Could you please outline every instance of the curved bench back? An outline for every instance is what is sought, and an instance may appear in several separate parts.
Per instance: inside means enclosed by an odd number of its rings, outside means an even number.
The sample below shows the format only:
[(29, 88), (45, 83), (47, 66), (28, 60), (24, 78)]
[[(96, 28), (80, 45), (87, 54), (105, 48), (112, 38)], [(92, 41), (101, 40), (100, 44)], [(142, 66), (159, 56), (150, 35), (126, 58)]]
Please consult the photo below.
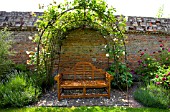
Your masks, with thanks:
[(89, 79), (90, 81), (90, 79), (94, 80), (94, 72), (95, 68), (91, 63), (87, 62), (80, 62), (76, 63), (76, 64), (74, 68), (74, 79), (77, 80), (82, 80), (80, 79), (85, 80)]
[(63, 72), (63, 80), (102, 80), (106, 78), (105, 73), (102, 69), (97, 69), (94, 65), (89, 62), (78, 62), (71, 70)]

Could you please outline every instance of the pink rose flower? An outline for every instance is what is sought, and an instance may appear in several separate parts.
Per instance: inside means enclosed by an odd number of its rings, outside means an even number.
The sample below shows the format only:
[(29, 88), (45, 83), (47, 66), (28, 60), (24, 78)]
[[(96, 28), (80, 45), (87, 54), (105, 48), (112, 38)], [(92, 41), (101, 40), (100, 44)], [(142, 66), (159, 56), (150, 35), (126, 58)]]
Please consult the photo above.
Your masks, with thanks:
[(170, 72), (167, 74), (170, 75)]
[(157, 85), (160, 85), (160, 82), (156, 82)]
[(159, 75), (156, 75), (156, 78), (159, 78)]
[(162, 80), (165, 81), (166, 79), (166, 77), (163, 77)]
[(144, 55), (144, 52), (142, 52), (141, 55)]
[(160, 47), (163, 47), (163, 44), (160, 44)]
[(168, 52), (170, 52), (170, 48), (169, 47)]

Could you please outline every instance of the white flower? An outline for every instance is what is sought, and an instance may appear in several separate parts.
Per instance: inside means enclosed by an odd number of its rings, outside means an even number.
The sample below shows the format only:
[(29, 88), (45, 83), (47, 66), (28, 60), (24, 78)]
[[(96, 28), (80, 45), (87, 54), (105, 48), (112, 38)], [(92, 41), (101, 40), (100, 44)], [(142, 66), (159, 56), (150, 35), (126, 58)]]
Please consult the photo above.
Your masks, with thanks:
[(36, 52), (37, 51), (37, 47), (35, 47)]
[(31, 40), (34, 39), (30, 36), (28, 37), (30, 41)]
[(119, 39), (115, 38), (114, 37), (113, 41), (117, 41)]
[(106, 57), (109, 57), (109, 54), (107, 52)]
[(104, 48), (108, 47), (107, 46), (106, 44)]
[(30, 59), (32, 56), (33, 55), (29, 55)]
[(30, 54), (30, 52), (28, 51), (26, 51), (26, 54)]
[(123, 51), (122, 54), (125, 55), (125, 51)]

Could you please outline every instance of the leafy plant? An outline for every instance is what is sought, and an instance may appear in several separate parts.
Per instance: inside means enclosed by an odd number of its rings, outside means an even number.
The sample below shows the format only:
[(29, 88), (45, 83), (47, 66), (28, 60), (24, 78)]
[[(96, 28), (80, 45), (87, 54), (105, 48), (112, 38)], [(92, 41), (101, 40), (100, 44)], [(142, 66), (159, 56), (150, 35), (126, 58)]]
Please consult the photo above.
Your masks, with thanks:
[(151, 85), (146, 85), (148, 86), (144, 88), (142, 87), (141, 87), (134, 92), (134, 96), (135, 100), (136, 100), (143, 104), (144, 106), (158, 108), (168, 108), (168, 107), (170, 104), (170, 98), (169, 91), (161, 87), (156, 86), (153, 84), (149, 84)]
[(23, 72), (14, 72), (10, 74), (7, 82), (3, 84), (1, 82), (0, 85), (0, 107), (21, 107), (30, 104), (32, 102), (36, 101), (39, 94), (40, 94), (40, 90), (37, 88), (35, 88), (34, 83), (33, 84), (32, 79), (27, 77), (27, 76), (28, 75)]
[(15, 69), (19, 72), (25, 72), (29, 71), (29, 70), (25, 64), (17, 64), (14, 66), (14, 70)]
[(125, 64), (121, 63), (118, 64), (118, 69), (117, 70), (119, 71), (115, 72), (116, 66), (115, 64), (112, 64), (108, 71), (108, 73), (110, 73), (114, 78), (114, 80), (112, 82), (112, 86), (116, 86), (121, 88), (124, 89), (128, 86), (129, 88), (131, 86), (133, 82), (132, 81), (132, 75), (129, 71), (129, 70)]
[[(47, 85), (47, 81), (45, 72), (43, 69), (42, 71), (38, 73), (37, 72), (33, 72), (29, 73), (32, 74), (28, 76), (31, 77), (31, 78), (33, 81), (36, 87), (40, 88), (44, 91), (48, 90), (46, 89)], [(53, 79), (52, 78), (52, 80), (53, 80)]]

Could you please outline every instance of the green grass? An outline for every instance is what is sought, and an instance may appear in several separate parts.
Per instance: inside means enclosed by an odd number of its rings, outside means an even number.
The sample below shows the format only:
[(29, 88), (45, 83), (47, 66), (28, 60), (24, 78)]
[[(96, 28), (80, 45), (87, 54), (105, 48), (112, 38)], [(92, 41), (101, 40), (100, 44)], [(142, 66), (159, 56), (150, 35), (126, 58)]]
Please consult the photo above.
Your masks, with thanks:
[(67, 107), (38, 107), (16, 108), (4, 109), (0, 109), (0, 112), (169, 112), (170, 110), (170, 109), (166, 109), (150, 108), (134, 108), (118, 107), (110, 107), (98, 106), (95, 106), (91, 107), (69, 107), (71, 108)]

